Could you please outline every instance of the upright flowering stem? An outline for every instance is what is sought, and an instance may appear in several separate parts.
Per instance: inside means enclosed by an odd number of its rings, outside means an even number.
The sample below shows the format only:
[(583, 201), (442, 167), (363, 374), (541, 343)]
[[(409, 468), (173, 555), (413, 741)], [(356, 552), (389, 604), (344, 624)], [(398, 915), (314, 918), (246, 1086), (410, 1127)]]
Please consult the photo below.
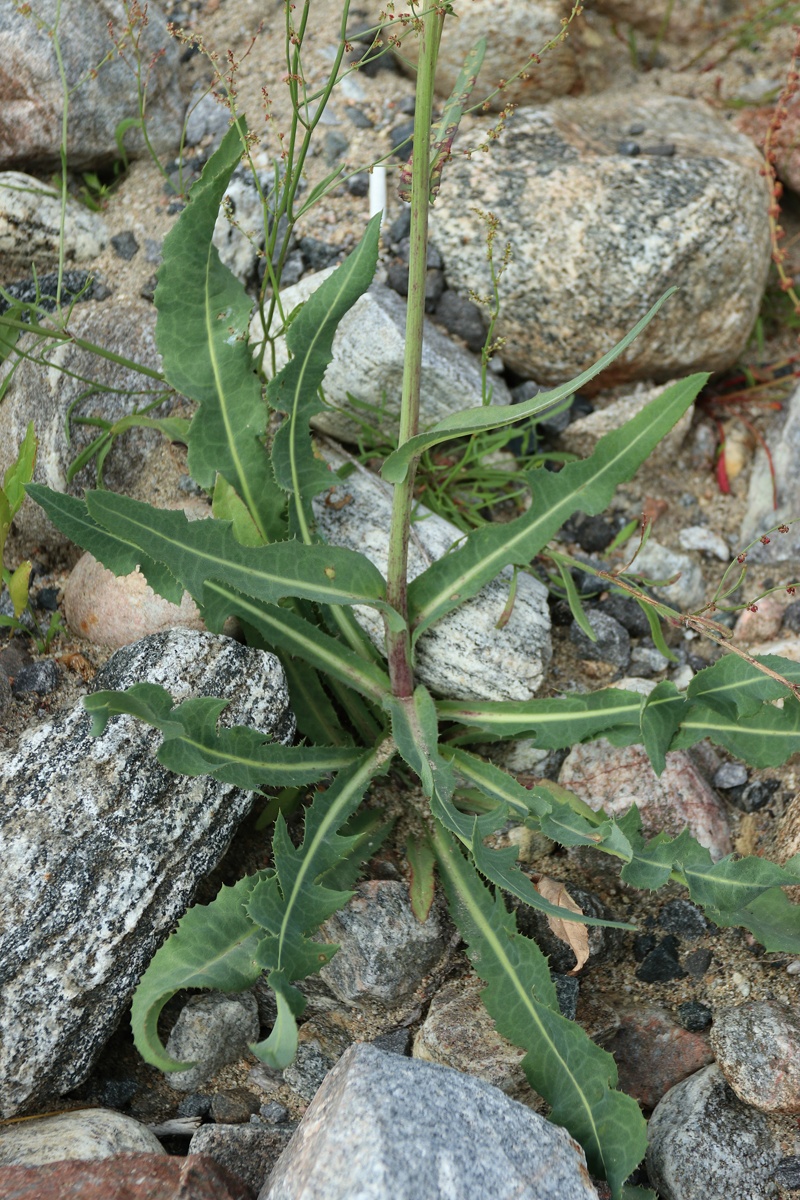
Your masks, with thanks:
[[(430, 179), (430, 132), (432, 116), (435, 69), (445, 10), (436, 0), (424, 0), (419, 23), (420, 51), (418, 64), (412, 164), (409, 275), (405, 352), (399, 438), (399, 446), (419, 433), (419, 402), (424, 325)], [(399, 612), (407, 618), (407, 565), (409, 532), (414, 494), (415, 463), (411, 465), (405, 481), (394, 488), (387, 577), (387, 600)], [(410, 633), (408, 628), (400, 633), (386, 628), (388, 665), (394, 694), (403, 697), (411, 696), (414, 688)]]

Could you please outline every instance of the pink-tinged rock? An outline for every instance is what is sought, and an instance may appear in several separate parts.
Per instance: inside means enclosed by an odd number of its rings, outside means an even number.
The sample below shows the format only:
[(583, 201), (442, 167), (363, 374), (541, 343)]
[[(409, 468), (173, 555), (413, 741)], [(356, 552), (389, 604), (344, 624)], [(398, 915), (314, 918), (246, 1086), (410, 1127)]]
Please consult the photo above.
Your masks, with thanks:
[(760, 644), (777, 637), (781, 627), (784, 611), (790, 599), (784, 592), (783, 596), (771, 595), (757, 602), (755, 612), (745, 609), (740, 613), (733, 630), (733, 636), (735, 640), (751, 644)]
[(206, 629), (196, 605), (188, 593), (184, 593), (180, 605), (172, 604), (156, 594), (138, 569), (129, 575), (116, 576), (87, 552), (80, 559), (71, 573), (65, 587), (64, 604), (67, 623), (73, 633), (96, 644), (117, 648), (134, 642), (151, 634), (178, 627), (200, 630)]
[[(787, 118), (772, 139), (772, 147), (776, 153), (776, 174), (785, 185), (796, 192), (800, 192), (800, 104), (797, 96), (789, 103)], [(763, 151), (766, 134), (774, 113), (773, 105), (759, 108), (742, 108), (734, 117), (731, 123), (739, 132), (751, 138), (759, 150)]]
[(641, 814), (644, 833), (649, 837), (663, 831), (676, 836), (685, 826), (703, 847), (707, 847), (715, 861), (730, 853), (732, 846), (726, 814), (719, 798), (701, 774), (689, 754), (683, 751), (667, 752), (665, 769), (660, 778), (656, 776), (643, 746), (614, 747), (603, 738), (591, 743), (575, 745), (561, 767), (559, 782), (596, 810), (603, 808), (610, 817), (620, 818), (635, 801)]
[(790, 1114), (800, 1113), (800, 1010), (775, 1001), (755, 1001), (736, 1007), (727, 1007), (716, 1012), (710, 1036), (711, 1044), (718, 1064), (728, 1084), (743, 1102), (764, 1112)]
[(207, 1155), (191, 1155), (185, 1158), (151, 1154), (127, 1154), (99, 1161), (65, 1161), (37, 1167), (10, 1167), (0, 1169), (0, 1195), (5, 1200), (253, 1200), (254, 1193), (249, 1187)]
[(620, 1013), (620, 1026), (612, 1041), (606, 1045), (617, 1063), (620, 1089), (634, 1097), (646, 1112), (650, 1112), (672, 1087), (714, 1060), (714, 1055), (709, 1046), (707, 1035), (689, 1031), (676, 1024), (663, 1009), (656, 1006), (638, 1006), (625, 1009)]

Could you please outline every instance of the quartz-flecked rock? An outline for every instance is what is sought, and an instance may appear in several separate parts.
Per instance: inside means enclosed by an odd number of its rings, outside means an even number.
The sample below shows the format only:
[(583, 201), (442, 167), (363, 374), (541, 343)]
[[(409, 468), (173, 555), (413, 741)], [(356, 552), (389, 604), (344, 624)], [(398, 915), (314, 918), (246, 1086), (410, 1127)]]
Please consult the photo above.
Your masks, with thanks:
[(592, 7), (601, 13), (608, 15), (625, 26), (630, 25), (646, 34), (672, 42), (696, 41), (700, 30), (709, 30), (708, 36), (725, 21), (733, 21), (737, 15), (744, 15), (748, 10), (747, 0), (677, 0), (618, 0), (596, 0)]
[(558, 781), (596, 810), (602, 807), (610, 817), (621, 817), (635, 801), (641, 814), (643, 830), (648, 837), (664, 831), (675, 837), (687, 825), (690, 832), (718, 860), (732, 851), (730, 833), (724, 808), (719, 798), (703, 777), (689, 754), (680, 750), (667, 752), (665, 770), (657, 778), (643, 746), (614, 747), (602, 737), (590, 743), (574, 745), (562, 766)]
[(438, 905), (432, 909), (425, 923), (418, 921), (411, 908), (406, 883), (390, 880), (371, 880), (358, 884), (351, 900), (322, 925), (317, 936), (321, 941), (336, 943), (340, 947), (333, 959), (320, 970), (321, 978), (338, 998), (348, 1004), (370, 999), (392, 1007), (414, 990), (446, 949), (449, 928)]
[[(470, 209), (477, 204), (499, 218), (498, 246), (509, 238), (514, 259), (500, 281), (501, 310), (495, 333), (506, 338), (502, 358), (514, 370), (541, 383), (560, 383), (589, 366), (620, 340), (671, 285), (680, 286), (663, 311), (602, 376), (606, 386), (637, 379), (667, 380), (697, 369), (721, 369), (731, 364), (744, 346), (756, 317), (769, 266), (768, 195), (757, 150), (700, 103), (663, 94), (637, 99), (628, 92), (553, 101), (547, 108), (522, 110), (487, 153), (449, 163), (449, 182), (431, 213), (431, 233), (444, 259), (447, 284), (462, 294), (491, 291), (482, 224)], [(620, 152), (632, 123), (643, 126), (638, 155)], [(458, 136), (474, 142), (478, 131), (472, 126)]]
[[(96, 484), (97, 474), (94, 460), (67, 482), (69, 464), (98, 436), (98, 427), (71, 422), (69, 445), (64, 428), (72, 404), (72, 417), (98, 417), (112, 424), (132, 411), (133, 403), (128, 392), (149, 391), (155, 381), (67, 341), (43, 347), (25, 334), (18, 347), (44, 361), (25, 359), (15, 367), (13, 381), (3, 398), (0, 446), (0, 478), (14, 460), (29, 423), (33, 420), (39, 446), (33, 481), (76, 496)], [(170, 461), (170, 449), (162, 435), (153, 429), (132, 428), (116, 439), (103, 465), (103, 483), (111, 490), (155, 503), (177, 498), (178, 467)], [(162, 365), (154, 341), (155, 309), (141, 300), (114, 301), (101, 304), (90, 302), (75, 309), (70, 320), (70, 333), (157, 371)], [(17, 513), (7, 547), (10, 556), (26, 557), (39, 546), (64, 547), (69, 540), (55, 528), (38, 505), (28, 501)], [(175, 489), (160, 496), (155, 487), (159, 475), (174, 481)], [(102, 389), (84, 397), (89, 379)], [(151, 417), (168, 415), (167, 403), (150, 413)], [(0, 387), (4, 383), (11, 361), (0, 367)]]
[(765, 1115), (743, 1104), (730, 1089), (716, 1064), (711, 1064), (670, 1089), (654, 1110), (648, 1129), (647, 1169), (651, 1183), (663, 1200), (696, 1200), (700, 1197), (746, 1197), (750, 1200), (770, 1200), (778, 1194), (771, 1177), (783, 1155), (778, 1134)]
[[(0, 173), (0, 255), (5, 263), (12, 264), (29, 272), (32, 261), (39, 268), (57, 262), (62, 231), (61, 196), (55, 189), (28, 175), (14, 171)], [(68, 197), (64, 217), (63, 238), (65, 257), (67, 264), (90, 261), (97, 257), (107, 243), (108, 238), (104, 218)]]
[[(139, 113), (134, 51), (122, 0), (40, 0), (25, 14), (25, 5), (7, 4), (0, 7), (0, 62), (8, 65), (0, 74), (0, 166), (60, 167), (62, 116), (64, 98), (52, 30), (57, 23), (59, 44), (67, 85), (70, 89), (66, 149), (70, 170), (92, 167), (119, 157), (116, 135), (120, 122)], [(147, 3), (147, 24), (131, 30), (138, 41), (147, 92), (147, 131), (150, 144), (157, 155), (178, 149), (184, 112), (178, 75), (179, 47), (166, 31), (166, 17), (156, 3)], [(126, 152), (132, 156), (147, 152), (141, 130), (128, 128), (123, 139)], [(114, 38), (125, 52), (117, 53), (108, 30), (112, 22)]]
[[(396, 437), (399, 420), (406, 333), (406, 301), (385, 285), (375, 282), (341, 319), (333, 340), (333, 358), (326, 371), (323, 388), (329, 407), (310, 422), (315, 428), (339, 440), (354, 443), (363, 435), (363, 426), (347, 414), (355, 411), (359, 418), (377, 427), (385, 437)], [(426, 319), (421, 371), (420, 428), (422, 432), (452, 413), (481, 404), (481, 372), (479, 360)], [(311, 295), (328, 278), (334, 267), (303, 278), (299, 283), (281, 292), (281, 301), (287, 314)], [(492, 375), (493, 404), (511, 404), (510, 393), (502, 380)], [(249, 331), (255, 350), (264, 339), (259, 312), (255, 314)], [(280, 370), (288, 359), (284, 340), (279, 338), (276, 344), (276, 370)], [(352, 404), (347, 394), (373, 407), (373, 412)]]
[(775, 1001), (764, 1000), (718, 1009), (715, 1013), (710, 1039), (718, 1065), (728, 1083), (743, 1102), (763, 1111), (794, 1114), (800, 1112), (800, 1015), (796, 1009)]
[(104, 1109), (81, 1109), (21, 1122), (13, 1122), (0, 1129), (0, 1167), (16, 1165), (39, 1165), (67, 1160), (97, 1160), (127, 1153), (165, 1153), (158, 1139), (148, 1128), (132, 1118), (116, 1111)]
[(229, 995), (217, 991), (191, 997), (183, 1007), (171, 1032), (167, 1044), (167, 1052), (175, 1061), (194, 1062), (194, 1066), (183, 1071), (169, 1072), (166, 1077), (171, 1087), (179, 1091), (192, 1092), (200, 1090), (224, 1065), (236, 1061), (246, 1053), (248, 1044), (258, 1041), (259, 1029), (258, 1007), (254, 994), (247, 992)]
[(326, 1078), (273, 1174), (259, 1195), (259, 1200), (294, 1200), (302, 1194), (319, 1200), (415, 1200), (430, 1196), (466, 1196), (476, 1200), (598, 1200), (587, 1173), (583, 1151), (569, 1135), (484, 1082), (433, 1063), (402, 1059), (363, 1044), (351, 1047)]
[[(512, 573), (509, 567), (477, 594), (420, 636), (416, 649), (417, 679), (436, 692), (458, 699), (530, 700), (542, 683), (551, 658), (550, 621), (546, 588), (531, 576), (521, 571), (517, 578), (517, 592), (510, 618), (500, 630), (496, 625), (507, 604)], [(314, 512), (319, 531), (327, 542), (363, 552), (384, 574), (387, 568), (392, 488), (355, 463), (353, 471), (330, 493), (315, 499)], [(462, 535), (455, 526), (418, 505), (409, 545), (409, 580), (416, 578), (430, 563), (443, 556)], [(374, 608), (354, 607), (358, 621), (377, 645), (384, 646), (383, 623)], [(324, 458), (336, 469), (347, 460), (331, 446), (324, 447)]]
[[(114, 718), (100, 738), (90, 737), (90, 718), (80, 706), (27, 732), (16, 749), (0, 755), (0, 795), (4, 800), (0, 888), (0, 1025), (4, 1032), (0, 1054), (0, 1103), (4, 1117), (37, 1106), (78, 1085), (87, 1076), (95, 1056), (119, 1020), (141, 974), (161, 941), (187, 908), (199, 880), (217, 864), (251, 802), (250, 794), (210, 779), (177, 776), (160, 767), (153, 754), (161, 735), (127, 717)], [(177, 701), (199, 693), (231, 699), (221, 719), (227, 724), (252, 724), (280, 742), (290, 742), (295, 731), (283, 674), (275, 656), (211, 634), (182, 630), (155, 635), (116, 652), (95, 679), (96, 688), (125, 688), (141, 680), (166, 686)]]
[[(746, 510), (741, 527), (739, 548), (742, 549), (755, 539), (768, 535), (767, 543), (758, 542), (747, 550), (747, 558), (750, 563), (790, 564), (792, 580), (800, 552), (800, 524), (796, 520), (800, 495), (796, 465), (800, 451), (800, 386), (783, 403), (783, 411), (765, 432), (765, 438), (770, 450), (772, 468), (765, 452), (759, 448), (756, 452), (750, 477)], [(777, 496), (777, 509), (773, 504), (773, 471)], [(785, 521), (789, 528), (783, 534), (775, 528)], [(768, 528), (775, 532), (766, 534)]]

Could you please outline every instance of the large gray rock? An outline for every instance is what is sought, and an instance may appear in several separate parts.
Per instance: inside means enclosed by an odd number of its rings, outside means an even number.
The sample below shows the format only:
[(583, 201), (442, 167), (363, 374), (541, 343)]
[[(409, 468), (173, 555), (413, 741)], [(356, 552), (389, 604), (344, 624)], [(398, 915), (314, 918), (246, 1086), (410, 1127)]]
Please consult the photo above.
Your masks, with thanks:
[[(36, 357), (20, 361), (0, 409), (0, 478), (14, 459), (29, 422), (33, 421), (39, 444), (34, 481), (73, 495), (82, 495), (84, 489), (95, 486), (97, 478), (95, 459), (67, 482), (67, 470), (75, 458), (100, 432), (97, 427), (71, 422), (69, 445), (64, 431), (69, 409), (93, 383), (99, 389), (76, 404), (71, 417), (99, 417), (112, 424), (161, 392), (158, 382), (66, 341), (43, 347), (32, 335), (24, 335), (19, 348)], [(139, 299), (125, 302), (89, 303), (74, 309), (69, 331), (148, 368), (159, 370), (162, 364), (154, 342), (155, 309)], [(169, 446), (157, 431), (135, 427), (117, 438), (103, 466), (103, 482), (109, 489), (153, 502), (160, 476), (177, 480), (179, 471), (169, 458)], [(64, 547), (69, 539), (54, 527), (39, 507), (28, 500), (17, 514), (8, 544), (10, 557), (26, 557), (39, 546)], [(10, 368), (10, 361), (0, 367), (0, 387)], [(166, 415), (166, 406), (151, 412), (150, 416)]]
[[(541, 685), (551, 658), (550, 621), (546, 588), (526, 572), (518, 573), (516, 598), (510, 618), (502, 629), (495, 628), (507, 602), (512, 573), (510, 568), (420, 637), (416, 649), (416, 673), (419, 681), (441, 694), (460, 699), (530, 700)], [(314, 500), (314, 513), (320, 533), (327, 542), (362, 552), (384, 573), (387, 569), (392, 487), (355, 463), (353, 471), (331, 493)], [(415, 579), (432, 562), (445, 554), (462, 535), (457, 528), (419, 505), (412, 528), (409, 550), (409, 579)], [(383, 624), (375, 609), (355, 607), (356, 618), (378, 647), (384, 644)], [(336, 469), (346, 461), (341, 453), (326, 445), (324, 457)]]
[(707, 38), (713, 47), (712, 38), (723, 22), (734, 22), (737, 16), (752, 12), (752, 7), (744, 0), (662, 0), (594, 0), (593, 8), (625, 25), (631, 25), (645, 33), (671, 42), (698, 41), (699, 31), (707, 30)]
[(0, 173), (0, 259), (30, 273), (31, 263), (35, 263), (41, 275), (43, 269), (58, 262), (59, 246), (63, 243), (66, 263), (71, 264), (90, 261), (98, 257), (109, 240), (104, 218), (68, 197), (62, 226), (61, 198), (59, 191), (18, 170)]
[[(0, 168), (18, 165), (48, 167), (59, 165), (64, 98), (52, 30), (58, 18), (57, 34), (70, 95), (66, 152), (70, 169), (89, 167), (120, 156), (115, 135), (120, 122), (138, 114), (139, 103), (132, 38), (123, 36), (128, 25), (122, 0), (60, 0), (39, 0), (26, 15), (16, 4), (0, 5), (0, 62), (14, 67), (0, 72)], [(167, 35), (165, 16), (155, 3), (147, 4), (148, 25), (137, 30), (142, 60), (142, 74), (147, 83), (147, 126), (149, 139), (156, 153), (168, 153), (179, 146), (183, 115), (178, 73), (179, 46)], [(128, 129), (123, 138), (128, 155), (141, 155), (146, 149), (140, 130)], [(109, 34), (109, 21), (124, 55), (118, 54)]]
[(776, 1130), (765, 1115), (743, 1104), (727, 1085), (718, 1067), (713, 1063), (672, 1088), (656, 1106), (648, 1127), (647, 1167), (650, 1180), (663, 1200), (698, 1200), (702, 1197), (745, 1197), (749, 1200), (770, 1200), (779, 1194), (771, 1176), (783, 1155)]
[[(90, 737), (90, 717), (80, 706), (27, 732), (16, 750), (0, 755), (0, 796), (4, 802), (0, 875), (0, 1112), (4, 1116), (36, 1107), (79, 1084), (122, 1015), (139, 978), (161, 941), (187, 908), (199, 880), (216, 866), (251, 802), (250, 794), (210, 779), (177, 776), (160, 767), (153, 754), (161, 735), (128, 717), (114, 718), (101, 738)], [(221, 717), (226, 724), (252, 724), (280, 742), (291, 742), (295, 728), (282, 671), (275, 656), (211, 634), (182, 630), (152, 636), (117, 652), (95, 679), (95, 687), (120, 689), (145, 680), (168, 687), (176, 701), (198, 694), (227, 697), (232, 701)]]
[[(448, 284), (461, 293), (490, 291), (484, 227), (471, 211), (475, 204), (499, 217), (498, 245), (511, 240), (513, 259), (500, 282), (502, 309), (495, 333), (507, 339), (502, 358), (515, 370), (542, 383), (562, 382), (588, 366), (621, 339), (671, 284), (680, 288), (663, 312), (603, 376), (606, 386), (637, 379), (669, 379), (694, 369), (721, 369), (731, 364), (744, 346), (756, 317), (770, 262), (766, 184), (760, 172), (762, 160), (750, 141), (732, 131), (701, 103), (665, 95), (638, 99), (628, 92), (555, 101), (546, 108), (518, 112), (503, 137), (470, 161), (457, 157), (448, 167), (447, 180), (431, 216), (432, 235), (443, 256)], [(642, 152), (633, 156), (619, 153), (632, 125), (645, 127), (637, 139)], [(475, 143), (477, 129), (459, 135)]]
[(0, 1129), (0, 1167), (16, 1165), (37, 1165), (68, 1160), (98, 1160), (126, 1153), (165, 1153), (161, 1143), (149, 1129), (132, 1118), (113, 1110), (95, 1109), (78, 1110), (11, 1124)]
[(294, 1200), (301, 1195), (328, 1200), (417, 1200), (421, 1197), (466, 1197), (475, 1200), (597, 1200), (597, 1192), (589, 1180), (583, 1151), (565, 1130), (550, 1123), (482, 1081), (435, 1064), (400, 1058), (360, 1043), (346, 1052), (325, 1080), (278, 1165), (259, 1195), (259, 1200)]
[[(315, 428), (343, 442), (357, 442), (364, 428), (347, 413), (356, 413), (360, 419), (376, 426), (385, 438), (397, 436), (405, 349), (406, 301), (383, 284), (373, 283), (344, 316), (333, 339), (333, 358), (324, 376), (323, 391), (330, 407), (311, 421)], [(481, 373), (479, 360), (426, 319), (421, 373), (420, 428), (423, 432), (447, 415), (481, 404)], [(335, 268), (329, 268), (309, 276), (281, 292), (282, 305), (287, 315), (319, 287)], [(510, 394), (503, 381), (492, 375), (493, 404), (511, 404)], [(258, 311), (251, 322), (250, 335), (255, 351), (263, 341), (263, 328)], [(280, 338), (276, 345), (276, 370), (280, 370), (288, 359), (284, 341)], [(348, 393), (363, 403), (357, 407), (348, 397)], [(365, 410), (363, 404), (372, 405), (372, 411)]]
[[(540, 0), (536, 5), (521, 5), (514, 0), (471, 0), (470, 5), (460, 8), (457, 19), (448, 20), (436, 66), (436, 92), (446, 98), (451, 93), (466, 56), (478, 39), (491, 31), (473, 99), (482, 100), (513, 72), (523, 67), (531, 54), (540, 51), (560, 33), (562, 20), (570, 15), (573, 7), (572, 0)], [(567, 38), (543, 53), (540, 62), (531, 66), (524, 76), (508, 84), (489, 101), (490, 108), (497, 112), (507, 104), (529, 105), (567, 94), (578, 80), (579, 68), (572, 38)], [(419, 51), (419, 39), (414, 35), (404, 37), (398, 57), (401, 63), (417, 64)]]

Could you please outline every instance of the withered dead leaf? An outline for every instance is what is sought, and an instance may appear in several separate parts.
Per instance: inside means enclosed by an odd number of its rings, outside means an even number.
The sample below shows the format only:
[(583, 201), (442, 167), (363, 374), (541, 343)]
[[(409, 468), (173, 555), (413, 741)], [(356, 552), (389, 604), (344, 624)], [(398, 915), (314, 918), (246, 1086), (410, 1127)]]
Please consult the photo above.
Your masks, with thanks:
[[(568, 974), (573, 975), (578, 973), (588, 960), (589, 952), (588, 927), (583, 924), (563, 919), (547, 914), (548, 925), (553, 934), (571, 948), (577, 960), (576, 965)], [(543, 875), (533, 876), (534, 885), (541, 896), (551, 903), (575, 913), (582, 914), (583, 910), (571, 897), (563, 884)]]

